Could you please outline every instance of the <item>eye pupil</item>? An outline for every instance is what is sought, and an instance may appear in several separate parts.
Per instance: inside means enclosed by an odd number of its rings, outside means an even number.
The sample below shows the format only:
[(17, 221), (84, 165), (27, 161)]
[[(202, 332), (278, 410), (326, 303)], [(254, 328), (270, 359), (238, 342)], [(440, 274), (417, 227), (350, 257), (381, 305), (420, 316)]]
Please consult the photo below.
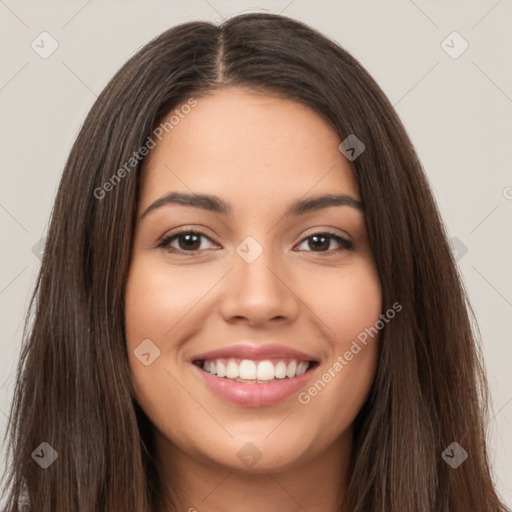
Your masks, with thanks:
[[(326, 250), (328, 249), (330, 244), (329, 237), (327, 237), (323, 235), (312, 235), (309, 239), (314, 241), (314, 242), (313, 246), (310, 242), (310, 247), (322, 250)], [(320, 244), (316, 244), (319, 240), (323, 240)]]
[[(179, 243), (180, 249), (187, 250), (195, 249), (199, 248), (200, 244), (200, 237), (196, 234), (194, 234), (190, 233), (192, 234), (187, 234), (179, 236), (178, 241), (179, 239)], [(186, 243), (183, 244), (182, 242), (185, 238), (186, 242)]]

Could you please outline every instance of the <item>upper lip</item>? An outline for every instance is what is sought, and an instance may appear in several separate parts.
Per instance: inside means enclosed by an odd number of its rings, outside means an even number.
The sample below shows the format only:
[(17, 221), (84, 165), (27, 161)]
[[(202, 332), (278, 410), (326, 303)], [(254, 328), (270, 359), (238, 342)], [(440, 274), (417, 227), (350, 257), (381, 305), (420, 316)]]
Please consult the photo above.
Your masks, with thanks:
[(224, 358), (235, 358), (259, 360), (262, 359), (291, 359), (301, 361), (315, 361), (315, 358), (305, 353), (283, 345), (276, 344), (254, 345), (244, 343), (242, 344), (236, 344), (200, 354), (193, 357), (193, 361), (204, 360), (210, 360)]

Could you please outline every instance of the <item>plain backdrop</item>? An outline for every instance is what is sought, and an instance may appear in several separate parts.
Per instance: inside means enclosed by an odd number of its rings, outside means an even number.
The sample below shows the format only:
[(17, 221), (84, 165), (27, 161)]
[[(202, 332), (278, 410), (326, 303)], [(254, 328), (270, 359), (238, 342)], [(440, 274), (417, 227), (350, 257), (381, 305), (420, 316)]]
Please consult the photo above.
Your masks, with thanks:
[[(0, 207), (1, 245), (0, 286), (0, 429), (3, 434), (11, 401), (25, 312), (40, 264), (38, 255), (66, 157), (86, 115), (102, 88), (117, 70), (147, 41), (174, 25), (193, 20), (219, 21), (231, 15), (251, 11), (279, 12), (305, 22), (339, 43), (363, 64), (393, 103), (413, 142), (429, 178), (458, 259), (458, 264), (480, 326), (493, 403), (493, 417), (489, 423), (490, 451), (498, 488), (508, 505), (512, 507), (512, 326), (511, 216), (512, 210), (512, 71), (509, 58), (512, 40), (512, 4), (511, 0), (447, 1), (406, 0), (396, 1), (309, 1), (305, 0), (245, 1), (208, 0), (168, 1), (126, 1), (94, 0), (66, 1), (0, 0), (0, 142), (1, 146)], [(0, 460), (3, 470), (5, 445)]]

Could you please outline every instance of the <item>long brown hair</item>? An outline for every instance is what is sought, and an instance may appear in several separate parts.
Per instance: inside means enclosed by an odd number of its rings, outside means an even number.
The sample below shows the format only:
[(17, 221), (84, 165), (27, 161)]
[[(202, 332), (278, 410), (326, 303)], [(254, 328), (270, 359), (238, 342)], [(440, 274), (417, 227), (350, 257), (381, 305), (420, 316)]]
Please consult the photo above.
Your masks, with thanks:
[[(360, 187), (371, 244), (382, 283), (384, 312), (397, 300), (404, 309), (381, 333), (379, 363), (373, 387), (355, 421), (350, 480), (346, 500), (339, 508), (352, 512), (497, 512), (507, 510), (495, 493), (486, 450), (487, 388), (478, 339), (471, 326), (472, 316), (427, 179), (409, 138), (386, 96), (357, 60), (333, 42), (303, 24), (285, 17), (267, 14), (248, 14), (231, 18), (219, 26), (204, 22), (187, 23), (170, 29), (146, 45), (119, 70), (92, 107), (69, 155), (54, 205), (44, 255), (30, 307), (33, 318), (26, 325), (9, 425), (8, 509), (13, 511), (25, 485), (34, 512), (73, 512), (123, 511), (146, 512), (154, 509), (162, 492), (148, 420), (134, 400), (124, 336), (124, 288), (129, 267), (142, 160), (130, 169), (105, 193), (96, 192), (146, 144), (155, 125), (166, 113), (191, 97), (199, 97), (221, 87), (242, 86), (305, 103), (332, 124), (342, 140), (354, 133), (365, 145), (365, 150), (352, 164)], [(443, 460), (442, 452), (455, 441), (468, 452), (468, 459), (455, 470)], [(58, 453), (58, 459), (45, 470), (34, 462), (33, 453), (45, 441)]]

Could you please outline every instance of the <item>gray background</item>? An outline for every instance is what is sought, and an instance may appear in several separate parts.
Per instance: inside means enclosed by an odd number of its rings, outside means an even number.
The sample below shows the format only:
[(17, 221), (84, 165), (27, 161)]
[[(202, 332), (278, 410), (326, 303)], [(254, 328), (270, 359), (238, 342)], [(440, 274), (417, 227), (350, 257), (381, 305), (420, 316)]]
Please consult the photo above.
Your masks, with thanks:
[[(377, 1), (336, 1), (278, 0), (263, 2), (212, 0), (180, 1), (124, 1), (92, 0), (48, 2), (0, 0), (0, 142), (1, 146), (0, 209), (1, 242), (0, 291), (0, 343), (2, 354), (0, 365), (0, 428), (3, 435), (11, 399), (21, 339), (22, 320), (40, 263), (37, 254), (38, 243), (46, 231), (50, 211), (67, 154), (91, 105), (113, 74), (143, 44), (173, 25), (196, 19), (219, 21), (228, 15), (252, 11), (280, 12), (309, 24), (334, 39), (361, 61), (387, 94), (404, 123), (425, 168), (459, 259), (458, 263), (480, 326), (493, 403), (493, 418), (489, 423), (490, 452), (500, 493), (512, 507), (512, 346), (511, 339), (512, 285), (510, 229), (512, 206), (511, 144), (512, 124), (512, 72), (509, 59), (512, 37), (512, 0), (495, 0), (430, 2), (425, 0)], [(30, 46), (34, 40), (39, 52), (51, 49), (49, 36), (38, 36), (45, 30), (58, 42), (58, 49), (45, 60)], [(470, 46), (456, 58), (449, 56), (463, 49), (463, 41), (449, 35), (456, 30)], [(6, 455), (2, 446), (2, 465)]]

